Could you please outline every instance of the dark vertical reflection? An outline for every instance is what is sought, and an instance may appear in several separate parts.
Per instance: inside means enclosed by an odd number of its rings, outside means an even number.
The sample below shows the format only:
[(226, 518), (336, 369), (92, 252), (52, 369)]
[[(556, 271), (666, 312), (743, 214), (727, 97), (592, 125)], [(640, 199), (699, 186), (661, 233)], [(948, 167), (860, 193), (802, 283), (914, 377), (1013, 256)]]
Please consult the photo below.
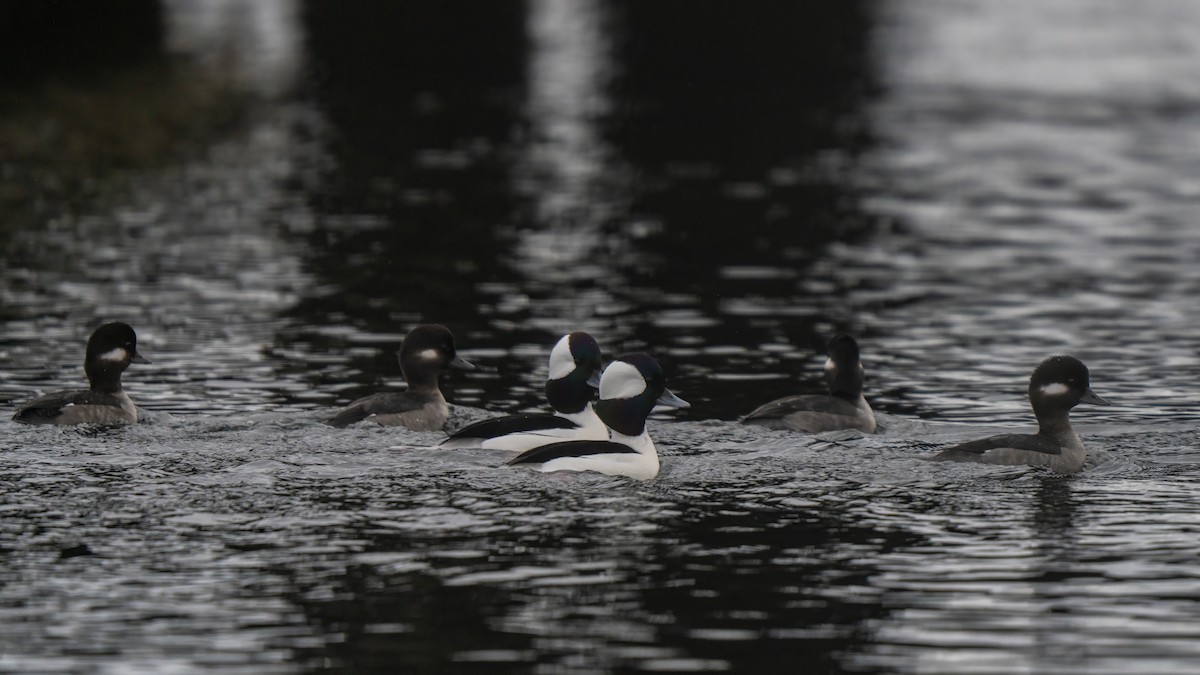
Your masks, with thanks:
[[(714, 670), (725, 672), (842, 672), (840, 658), (860, 650), (872, 637), (866, 626), (890, 613), (870, 584), (880, 562), (899, 550), (927, 543), (920, 535), (856, 525), (834, 514), (796, 513), (769, 508), (734, 511), (726, 503), (680, 503), (655, 504), (673, 517), (649, 517), (642, 532), (621, 518), (548, 518), (536, 528), (515, 525), (497, 528), (487, 537), (354, 532), (353, 539), (370, 542), (371, 556), (386, 560), (390, 554), (412, 557), (409, 565), (352, 564), (341, 574), (321, 577), (316, 588), (299, 588), (298, 606), (320, 636), (338, 636), (318, 649), (296, 649), (297, 658), (319, 672), (468, 672), (553, 670), (567, 672), (620, 672)], [(587, 503), (561, 504), (562, 495), (540, 494), (539, 502), (587, 511)], [(518, 491), (515, 500), (532, 496)]]
[(397, 673), (489, 672), (496, 664), (469, 664), (455, 658), (462, 652), (482, 650), (529, 650), (531, 638), (492, 629), (489, 624), (507, 613), (516, 602), (501, 589), (484, 587), (448, 587), (429, 575), (416, 573), (390, 574), (369, 565), (350, 566), (333, 591), (333, 599), (318, 601), (299, 600), (302, 609), (323, 634), (338, 634), (342, 638), (312, 654), (301, 648), (296, 654), (314, 672)]
[[(305, 325), (348, 325), (365, 331), (397, 333), (419, 320), (439, 320), (470, 336), (463, 346), (511, 348), (516, 343), (549, 345), (555, 334), (574, 329), (594, 330), (609, 352), (650, 348), (677, 374), (685, 359), (701, 375), (715, 368), (754, 369), (755, 357), (710, 359), (695, 349), (697, 330), (704, 328), (712, 345), (792, 344), (819, 349), (830, 330), (856, 324), (841, 287), (813, 300), (803, 293), (818, 246), (868, 234), (851, 179), (854, 158), (869, 141), (862, 110), (873, 79), (867, 53), (869, 3), (799, 4), (554, 2), (354, 4), (314, 0), (304, 3), (313, 95), (325, 119), (326, 170), (308, 192), (319, 221), (312, 238), (311, 271), (327, 283), (324, 294), (301, 301), (295, 312)], [(540, 385), (529, 377), (484, 383), (479, 394), (456, 401), (479, 404), (507, 400), (540, 407)], [(738, 413), (736, 385), (718, 402), (699, 395), (695, 415), (729, 417)], [(744, 302), (766, 296), (790, 307), (804, 302), (808, 313), (744, 311)], [(389, 354), (356, 366), (364, 372), (394, 371)], [(532, 362), (493, 364), (503, 372), (527, 372), (539, 366), (544, 356)], [(770, 273), (735, 276), (744, 267), (767, 268)]]
[[(618, 229), (635, 241), (642, 255), (626, 273), (634, 285), (685, 294), (663, 298), (642, 292), (653, 301), (643, 308), (637, 336), (646, 345), (673, 345), (702, 378), (713, 371), (753, 373), (772, 366), (762, 353), (707, 355), (690, 347), (701, 329), (708, 345), (748, 347), (771, 343), (819, 352), (833, 330), (857, 331), (861, 326), (851, 299), (853, 289), (844, 288), (824, 269), (813, 269), (827, 243), (868, 237), (874, 225), (863, 211), (853, 180), (857, 157), (872, 143), (865, 110), (876, 78), (868, 49), (873, 4), (864, 2), (814, 3), (777, 2), (759, 3), (620, 2), (615, 55), (614, 110), (605, 123), (606, 136), (636, 172), (638, 188)], [(718, 399), (695, 395), (693, 414), (727, 418), (746, 411), (738, 381), (731, 381)], [(761, 400), (796, 388), (793, 382), (756, 382), (745, 387)]]
[(861, 105), (873, 85), (867, 45), (871, 18), (868, 2), (817, 4), (778, 2), (746, 4), (734, 2), (691, 3), (683, 0), (650, 3), (620, 2), (621, 21), (617, 55), (622, 65), (613, 88), (622, 105), (610, 133), (625, 153), (645, 167), (660, 167), (671, 162), (708, 162), (727, 176), (760, 179), (765, 169), (804, 159), (822, 150), (857, 145), (865, 141)]
[(1038, 546), (1057, 556), (1075, 545), (1077, 531), (1075, 523), (1077, 507), (1076, 498), (1072, 491), (1070, 481), (1061, 476), (1050, 476), (1040, 480), (1036, 491), (1037, 507), (1032, 516), (1032, 525), (1039, 538)]
[(164, 43), (163, 11), (159, 0), (113, 0), (100, 3), (87, 0), (6, 0), (0, 4), (0, 83), (29, 82), (54, 74), (93, 75), (108, 69), (131, 66), (161, 56)]
[(891, 613), (870, 587), (870, 578), (879, 572), (874, 563), (901, 549), (923, 543), (920, 534), (881, 531), (853, 523), (833, 514), (762, 511), (730, 512), (725, 506), (689, 507), (674, 529), (665, 533), (650, 555), (643, 586), (644, 611), (651, 616), (671, 616), (660, 630), (659, 644), (672, 646), (694, 658), (730, 664), (729, 672), (787, 673), (844, 673), (840, 659), (872, 642), (868, 624)]
[[(306, 267), (323, 285), (323, 292), (301, 300), (291, 313), (301, 327), (299, 335), (283, 335), (283, 340), (307, 343), (315, 352), (347, 353), (346, 333), (331, 339), (318, 328), (336, 324), (357, 336), (382, 333), (397, 336), (421, 321), (444, 323), (458, 336), (458, 347), (479, 346), (468, 333), (481, 328), (476, 293), (481, 282), (498, 280), (506, 274), (497, 262), (504, 257), (493, 231), (512, 212), (507, 147), (516, 119), (515, 108), (524, 79), (524, 2), (353, 2), (307, 0), (301, 6), (301, 22), (307, 35), (308, 85), (320, 116), (318, 136), (324, 155), (319, 173), (303, 189), (315, 217)], [(351, 376), (365, 384), (397, 370), (390, 343), (381, 350), (378, 338), (371, 343), (377, 355), (354, 361)], [(448, 392), (455, 401), (454, 388), (464, 378), (448, 378)], [(367, 390), (363, 387), (346, 393), (351, 398)]]
[(109, 4), (82, 0), (8, 0), (0, 3), (0, 178), (0, 254), (7, 255), (8, 236), (19, 230), (41, 226), (45, 220), (72, 209), (83, 194), (97, 192), (94, 182), (111, 174), (113, 170), (160, 159), (163, 152), (153, 125), (144, 125), (146, 108), (187, 130), (190, 118), (173, 108), (158, 110), (159, 98), (139, 101), (148, 83), (178, 93), (155, 68), (166, 58), (163, 10), (158, 0), (117, 0)]
[(522, 83), (524, 44), (522, 2), (474, 3), (453, 2), (359, 3), (313, 0), (303, 4), (302, 19), (308, 38), (312, 95), (324, 116), (327, 165), (316, 186), (309, 186), (311, 203), (319, 218), (310, 263), (313, 272), (336, 285), (336, 293), (302, 303), (296, 311), (325, 323), (347, 321), (362, 328), (393, 331), (417, 318), (464, 325), (474, 312), (473, 289), (479, 279), (492, 277), (496, 253), (490, 231), (511, 209), (505, 176), (505, 160), (499, 151), (514, 126), (512, 101)]
[[(345, 3), (332, 0), (308, 0), (302, 4), (301, 19), (307, 38), (309, 92), (322, 118), (317, 134), (324, 151), (323, 165), (314, 182), (302, 186), (316, 218), (306, 267), (322, 284), (322, 293), (305, 298), (291, 310), (301, 334), (282, 336), (285, 341), (306, 342), (318, 352), (346, 353), (345, 332), (332, 339), (320, 333), (323, 326), (348, 328), (354, 337), (372, 333), (398, 336), (418, 322), (444, 322), (458, 337), (459, 347), (480, 346), (469, 333), (480, 328), (477, 295), (481, 282), (500, 280), (507, 272), (498, 265), (504, 254), (495, 238), (495, 227), (513, 211), (506, 147), (517, 123), (516, 106), (525, 78), (524, 3), (517, 0), (482, 3), (459, 2)], [(375, 339), (376, 355), (354, 360), (351, 377), (370, 383), (379, 373), (395, 373), (394, 340), (383, 350)], [(452, 401), (455, 386), (465, 378), (448, 378), (447, 389)], [(365, 387), (346, 393), (350, 398), (365, 391)]]

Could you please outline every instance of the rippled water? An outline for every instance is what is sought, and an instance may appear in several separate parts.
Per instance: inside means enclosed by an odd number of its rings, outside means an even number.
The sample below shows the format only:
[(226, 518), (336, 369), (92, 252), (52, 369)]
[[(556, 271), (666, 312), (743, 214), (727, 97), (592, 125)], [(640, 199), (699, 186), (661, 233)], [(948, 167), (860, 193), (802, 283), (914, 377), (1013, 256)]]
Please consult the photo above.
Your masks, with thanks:
[[(12, 407), (38, 393), (82, 382), (81, 344), (101, 320), (130, 321), (153, 365), (133, 365), (125, 379), (146, 423), (117, 430), (31, 428), (0, 421), (0, 672), (631, 672), (1194, 672), (1200, 665), (1197, 373), (1200, 152), (1191, 124), (1200, 110), (1200, 9), (1187, 2), (1056, 2), (838, 3), (834, 9), (683, 10), (668, 3), (491, 3), (465, 19), (451, 8), (345, 6), (325, 3), (161, 3), (162, 36), (85, 77), (76, 65), (54, 63), (1, 90), (0, 401)], [(448, 323), (479, 372), (444, 378), (457, 423), (497, 411), (540, 408), (547, 349), (564, 330), (590, 330), (610, 355), (643, 348), (664, 362), (672, 388), (695, 405), (650, 420), (664, 469), (653, 482), (499, 469), (502, 458), (481, 451), (435, 452), (440, 435), (367, 427), (335, 431), (318, 423), (329, 410), (362, 393), (403, 386), (393, 352), (406, 329), (426, 319)], [(1092, 456), (1084, 473), (1061, 477), (1037, 469), (928, 464), (921, 459), (940, 445), (1032, 422), (1023, 393), (1032, 365), (1054, 352), (1074, 352), (1091, 366), (1094, 390), (1118, 404), (1073, 415)], [(818, 389), (822, 341), (837, 329), (859, 335), (881, 434), (804, 436), (739, 426), (735, 418), (772, 396)]]

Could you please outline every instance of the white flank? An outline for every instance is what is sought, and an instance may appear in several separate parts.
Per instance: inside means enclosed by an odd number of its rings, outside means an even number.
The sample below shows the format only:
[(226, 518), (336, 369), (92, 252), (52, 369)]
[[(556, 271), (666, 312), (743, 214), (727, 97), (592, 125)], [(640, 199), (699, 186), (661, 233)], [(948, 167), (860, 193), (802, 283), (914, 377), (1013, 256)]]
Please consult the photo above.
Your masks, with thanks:
[(614, 432), (611, 441), (631, 447), (636, 452), (607, 453), (575, 457), (563, 457), (554, 459), (533, 468), (542, 472), (567, 471), (592, 471), (608, 475), (619, 475), (641, 480), (648, 480), (657, 476), (660, 469), (660, 463), (654, 444), (646, 433), (635, 437), (627, 436)]
[(576, 367), (575, 362), (570, 350), (569, 340), (569, 336), (565, 336), (556, 343), (551, 352), (549, 360), (549, 370), (548, 379), (554, 380), (563, 378), (570, 374)]
[(118, 347), (98, 356), (98, 359), (104, 361), (121, 362), (126, 360), (130, 357), (126, 349)]
[(1060, 383), (1051, 383), (1053, 384), (1043, 385), (1040, 390), (1043, 396), (1058, 396), (1066, 394), (1071, 390), (1066, 384)]
[(635, 397), (645, 391), (646, 383), (640, 372), (631, 364), (621, 361), (613, 361), (605, 370), (601, 378), (599, 390), (601, 399), (627, 399)]

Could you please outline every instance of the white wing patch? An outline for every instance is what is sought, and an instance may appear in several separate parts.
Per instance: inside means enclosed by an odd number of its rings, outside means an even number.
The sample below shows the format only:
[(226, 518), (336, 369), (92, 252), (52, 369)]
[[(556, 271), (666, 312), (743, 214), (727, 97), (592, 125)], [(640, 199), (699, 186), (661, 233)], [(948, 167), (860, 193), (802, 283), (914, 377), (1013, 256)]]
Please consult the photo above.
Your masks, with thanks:
[(549, 360), (549, 370), (548, 379), (554, 380), (563, 378), (573, 372), (576, 366), (575, 362), (570, 350), (569, 340), (569, 336), (565, 336), (556, 343), (551, 352)]
[(647, 385), (643, 377), (636, 367), (628, 363), (618, 360), (611, 363), (605, 370), (600, 381), (600, 399), (627, 399), (635, 397), (645, 391)]
[(1045, 396), (1060, 396), (1068, 393), (1070, 389), (1066, 384), (1060, 383), (1051, 383), (1053, 384), (1043, 385), (1040, 389), (1041, 394)]
[(122, 362), (129, 359), (129, 354), (126, 349), (119, 347), (97, 356), (98, 360), (116, 362)]

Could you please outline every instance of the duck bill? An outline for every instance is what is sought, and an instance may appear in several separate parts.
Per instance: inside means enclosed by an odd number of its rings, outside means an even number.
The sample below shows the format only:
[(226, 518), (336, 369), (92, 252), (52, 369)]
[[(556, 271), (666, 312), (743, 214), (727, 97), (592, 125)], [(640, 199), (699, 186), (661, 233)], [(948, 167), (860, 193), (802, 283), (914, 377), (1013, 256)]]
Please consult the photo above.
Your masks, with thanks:
[(131, 357), (131, 363), (147, 364), (151, 364), (153, 362), (141, 354), (136, 352)]
[(599, 389), (600, 384), (601, 370), (597, 369), (591, 373), (585, 383), (592, 388)]
[(682, 399), (669, 390), (664, 389), (663, 394), (654, 402), (658, 405), (679, 408), (686, 408), (690, 407), (690, 403)]
[(462, 358), (456, 355), (454, 359), (449, 364), (449, 366), (459, 369), (466, 370), (475, 370), (476, 366)]
[(1080, 399), (1080, 403), (1087, 403), (1097, 405), (1108, 406), (1112, 405), (1110, 402), (1094, 393), (1089, 387)]

